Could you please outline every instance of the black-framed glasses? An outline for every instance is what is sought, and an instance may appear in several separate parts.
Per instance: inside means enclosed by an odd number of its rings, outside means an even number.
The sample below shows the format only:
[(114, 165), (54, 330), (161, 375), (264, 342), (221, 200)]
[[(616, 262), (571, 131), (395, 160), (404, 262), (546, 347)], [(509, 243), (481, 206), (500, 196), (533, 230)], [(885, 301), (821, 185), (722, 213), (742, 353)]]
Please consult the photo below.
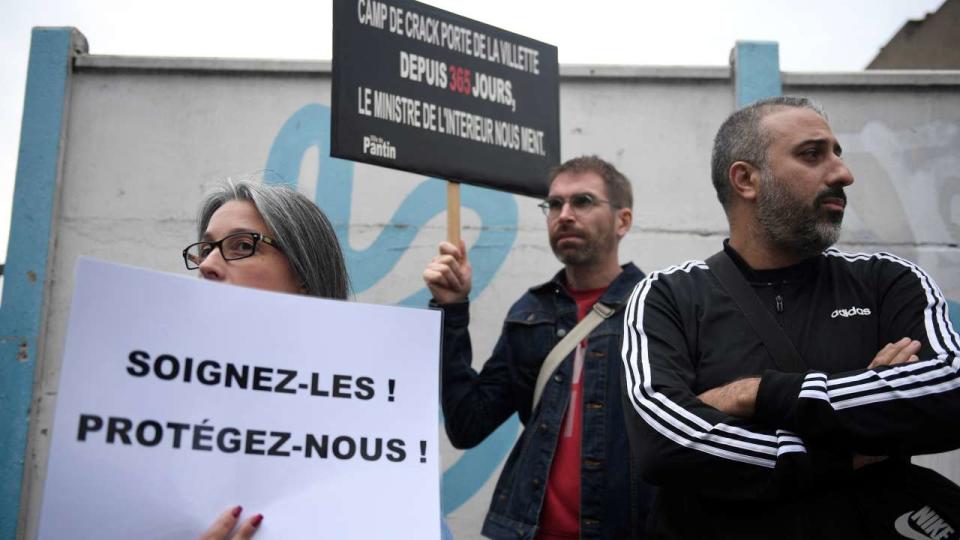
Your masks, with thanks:
[(569, 203), (572, 211), (577, 214), (582, 214), (588, 212), (595, 207), (601, 204), (610, 204), (612, 208), (614, 206), (610, 201), (601, 199), (588, 193), (582, 193), (574, 195), (567, 199), (560, 197), (550, 197), (538, 204), (546, 217), (554, 217), (559, 215), (564, 205)]
[(236, 260), (246, 258), (255, 254), (258, 243), (263, 242), (277, 249), (281, 249), (277, 241), (267, 236), (254, 232), (237, 232), (229, 235), (215, 242), (197, 242), (186, 247), (182, 253), (184, 261), (188, 270), (198, 269), (200, 265), (214, 249), (219, 249), (224, 260)]

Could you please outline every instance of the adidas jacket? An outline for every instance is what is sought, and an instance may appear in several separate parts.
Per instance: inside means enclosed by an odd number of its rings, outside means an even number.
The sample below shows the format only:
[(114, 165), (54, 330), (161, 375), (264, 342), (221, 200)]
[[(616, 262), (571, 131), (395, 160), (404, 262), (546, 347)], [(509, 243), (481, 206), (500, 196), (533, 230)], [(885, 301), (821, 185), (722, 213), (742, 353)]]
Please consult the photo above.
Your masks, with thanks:
[[(960, 338), (951, 326), (944, 298), (932, 279), (915, 264), (890, 254), (849, 254), (832, 249), (790, 268), (753, 272), (728, 245), (724, 246), (791, 340), (810, 370), (805, 373), (780, 373), (756, 333), (703, 261), (692, 261), (651, 274), (635, 288), (627, 308), (622, 348), (626, 389), (624, 403), (632, 454), (645, 479), (660, 488), (648, 526), (653, 537), (710, 538), (754, 538), (867, 537), (858, 508), (858, 491), (864, 489), (866, 476), (890, 475), (891, 483), (912, 455), (946, 451), (960, 447)], [(729, 417), (699, 401), (697, 394), (746, 376), (762, 376), (753, 420)], [(880, 348), (905, 336), (922, 341), (918, 362), (871, 370), (865, 369)], [(852, 454), (891, 456), (885, 462), (852, 471)]]

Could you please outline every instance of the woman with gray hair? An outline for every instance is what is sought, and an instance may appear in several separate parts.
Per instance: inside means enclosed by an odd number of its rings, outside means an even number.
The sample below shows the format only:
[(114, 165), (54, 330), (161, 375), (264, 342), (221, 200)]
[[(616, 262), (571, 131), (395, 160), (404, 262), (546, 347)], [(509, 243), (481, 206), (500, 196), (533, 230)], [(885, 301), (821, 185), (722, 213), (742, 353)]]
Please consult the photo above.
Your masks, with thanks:
[(198, 241), (182, 251), (187, 269), (199, 269), (202, 278), (249, 287), (345, 300), (349, 294), (349, 281), (343, 256), (332, 225), (320, 209), (306, 197), (287, 187), (240, 181), (224, 183), (203, 199), (198, 216)]
[[(343, 256), (332, 225), (320, 209), (306, 197), (287, 187), (241, 181), (224, 183), (205, 197), (201, 204), (198, 216), (198, 241), (186, 247), (182, 253), (187, 269), (198, 269), (202, 278), (237, 285), (267, 290), (337, 299), (347, 299), (350, 287)], [(225, 540), (237, 525), (242, 508), (238, 505), (222, 513), (202, 536), (200, 540)], [(231, 540), (249, 540), (263, 521), (263, 514), (256, 514), (241, 523)]]

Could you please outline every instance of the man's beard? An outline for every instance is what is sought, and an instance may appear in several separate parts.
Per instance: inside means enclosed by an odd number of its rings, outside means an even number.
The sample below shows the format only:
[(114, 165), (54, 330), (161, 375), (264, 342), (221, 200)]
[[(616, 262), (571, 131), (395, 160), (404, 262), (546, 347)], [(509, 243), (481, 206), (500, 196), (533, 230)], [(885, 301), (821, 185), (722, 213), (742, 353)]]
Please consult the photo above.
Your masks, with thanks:
[(572, 266), (588, 266), (600, 260), (602, 254), (607, 253), (616, 243), (615, 235), (611, 233), (592, 238), (583, 231), (571, 226), (557, 230), (557, 234), (573, 232), (582, 240), (582, 245), (575, 247), (566, 247), (562, 249), (558, 248), (557, 242), (551, 233), (549, 240), (552, 250), (557, 258), (565, 265)]
[(832, 187), (821, 190), (810, 205), (798, 199), (792, 194), (784, 183), (776, 179), (765, 166), (761, 174), (761, 188), (757, 202), (757, 219), (764, 233), (773, 244), (798, 254), (805, 258), (818, 254), (835, 243), (839, 237), (843, 216), (842, 212), (822, 212), (820, 208), (824, 199), (831, 198), (847, 200), (842, 187)]

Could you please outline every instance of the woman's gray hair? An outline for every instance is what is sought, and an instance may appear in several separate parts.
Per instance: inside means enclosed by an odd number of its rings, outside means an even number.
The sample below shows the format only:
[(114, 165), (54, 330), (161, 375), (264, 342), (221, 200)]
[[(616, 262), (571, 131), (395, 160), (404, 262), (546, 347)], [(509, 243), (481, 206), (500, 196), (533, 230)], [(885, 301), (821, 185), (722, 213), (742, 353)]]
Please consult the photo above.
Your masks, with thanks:
[(226, 203), (233, 200), (250, 201), (257, 209), (269, 229), (268, 233), (275, 238), (309, 295), (338, 299), (347, 299), (350, 289), (349, 280), (343, 255), (332, 225), (323, 212), (310, 200), (288, 187), (243, 181), (228, 181), (220, 185), (203, 199), (198, 214), (198, 239), (202, 239), (213, 214)]

